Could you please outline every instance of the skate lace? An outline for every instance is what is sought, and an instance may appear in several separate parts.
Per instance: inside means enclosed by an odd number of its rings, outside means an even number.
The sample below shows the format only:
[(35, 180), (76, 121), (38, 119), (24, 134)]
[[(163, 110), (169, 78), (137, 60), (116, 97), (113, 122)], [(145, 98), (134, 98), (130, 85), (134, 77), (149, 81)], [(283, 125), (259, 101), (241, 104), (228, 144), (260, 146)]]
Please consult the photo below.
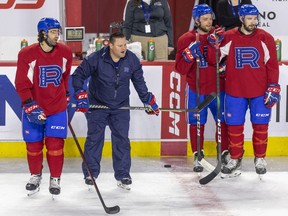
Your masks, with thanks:
[(229, 168), (227, 169), (232, 169), (236, 167), (237, 167), (238, 163), (238, 159), (230, 159), (225, 167)]
[(50, 187), (53, 188), (60, 188), (60, 179), (56, 178), (51, 178), (50, 181)]
[(255, 167), (260, 168), (266, 168), (267, 163), (264, 158), (256, 158), (255, 161)]
[(194, 161), (194, 166), (197, 167), (201, 167), (199, 166), (203, 167), (202, 166), (197, 159)]
[(41, 180), (41, 176), (37, 175), (32, 175), (30, 178), (28, 183), (31, 184), (35, 185), (39, 184)]
[(221, 159), (222, 163), (227, 164), (228, 164), (228, 163), (230, 160), (231, 159), (230, 156), (229, 152), (227, 150), (223, 151), (223, 152), (221, 156)]

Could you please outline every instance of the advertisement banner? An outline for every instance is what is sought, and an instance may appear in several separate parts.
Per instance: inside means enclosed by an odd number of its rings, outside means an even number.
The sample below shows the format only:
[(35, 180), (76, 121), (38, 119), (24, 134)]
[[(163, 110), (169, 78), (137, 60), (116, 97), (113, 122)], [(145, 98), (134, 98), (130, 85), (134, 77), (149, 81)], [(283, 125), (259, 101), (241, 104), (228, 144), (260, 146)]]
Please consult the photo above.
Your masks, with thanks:
[(252, 0), (252, 3), (258, 8), (260, 15), (260, 19), (259, 28), (261, 28), (267, 31), (271, 34), (275, 36), (281, 36), (288, 35), (288, 28), (284, 27), (288, 25), (286, 25), (288, 2), (287, 0)]
[(60, 7), (59, 0), (29, 0), (31, 1), (23, 0), (10, 0), (2, 1), (0, 0), (0, 20), (1, 18), (0, 27), (1, 31), (0, 32), (0, 36), (12, 37), (16, 36), (37, 36), (37, 25), (40, 19), (44, 17), (51, 17), (55, 18), (59, 20), (60, 14)]
[[(188, 113), (182, 112), (171, 112), (161, 112), (161, 120), (161, 155), (164, 156), (169, 155), (186, 156), (187, 152), (187, 129), (186, 114)], [(186, 77), (182, 76), (178, 73), (174, 71), (174, 65), (164, 65), (163, 68), (162, 94), (162, 107), (181, 109), (185, 108), (185, 94), (184, 94), (186, 83)]]
[[(162, 155), (165, 155), (165, 151), (176, 153), (179, 155), (186, 154), (186, 146), (188, 137), (186, 119), (185, 117), (186, 113), (166, 112), (160, 112), (160, 116), (148, 115), (144, 111), (136, 110), (131, 110), (130, 131), (129, 135), (131, 140), (142, 141), (161, 141)], [(2, 66), (0, 69), (0, 141), (17, 141), (22, 140), (21, 127), (21, 102), (19, 97), (16, 92), (14, 85), (16, 70), (16, 66)], [(185, 84), (185, 78), (174, 72), (172, 64), (167, 66), (156, 65), (150, 66), (143, 65), (145, 80), (149, 90), (155, 95), (157, 103), (160, 107), (181, 108), (185, 108), (184, 92)], [(276, 106), (272, 108), (272, 117), (269, 126), (269, 136), (275, 136), (284, 137), (288, 135), (287, 129), (288, 125), (287, 96), (288, 88), (287, 84), (288, 76), (288, 65), (281, 65), (279, 83), (281, 86), (281, 101)], [(86, 137), (87, 129), (87, 123), (84, 114), (79, 112), (74, 112), (71, 122), (79, 137)], [(209, 111), (207, 124), (205, 126), (205, 140), (214, 140), (215, 130), (215, 123)], [(131, 82), (131, 87), (130, 106), (143, 106)], [(247, 112), (244, 135), (245, 133), (245, 139), (251, 139), (252, 135), (252, 129), (250, 121), (249, 109)], [(107, 141), (112, 137), (108, 126), (105, 135)], [(77, 66), (72, 66), (73, 72)], [(70, 90), (73, 88), (70, 85)]]

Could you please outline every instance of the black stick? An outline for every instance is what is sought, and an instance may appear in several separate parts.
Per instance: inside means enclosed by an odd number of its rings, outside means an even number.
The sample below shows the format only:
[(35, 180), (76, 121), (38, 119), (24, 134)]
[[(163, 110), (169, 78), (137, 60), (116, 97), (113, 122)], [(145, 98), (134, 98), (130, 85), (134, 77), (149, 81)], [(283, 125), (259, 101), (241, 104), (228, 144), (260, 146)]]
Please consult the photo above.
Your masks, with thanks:
[(217, 35), (215, 33), (216, 37), (216, 75), (217, 95), (217, 132), (218, 136), (217, 143), (217, 157), (218, 161), (217, 165), (213, 171), (206, 176), (199, 180), (200, 185), (204, 185), (210, 182), (211, 181), (220, 173), (221, 169), (221, 119), (220, 100), (220, 84), (219, 57), (219, 39)]
[(107, 214), (115, 214), (119, 212), (120, 212), (120, 207), (118, 205), (111, 207), (107, 207), (104, 202), (104, 201), (100, 192), (93, 176), (90, 168), (87, 161), (86, 160), (84, 155), (77, 138), (70, 122), (69, 121), (68, 125), (72, 135), (76, 144), (80, 154), (83, 160), (85, 166), (91, 178), (95, 189), (101, 202), (104, 209)]
[[(202, 158), (201, 149), (201, 132), (200, 115), (200, 111), (196, 113), (196, 119), (197, 137), (197, 160), (200, 161), (201, 161), (203, 157)], [(200, 104), (200, 68), (200, 60), (198, 56), (196, 59), (196, 101), (198, 107)], [(196, 32), (196, 43), (200, 42), (199, 41), (199, 34), (200, 33)]]
[[(192, 109), (171, 108), (159, 108), (160, 111), (177, 112), (200, 112), (216, 98), (216, 94), (217, 93), (213, 92), (205, 98), (204, 101), (194, 108)], [(126, 107), (121, 107), (117, 109), (132, 110), (144, 110), (142, 111), (149, 109), (149, 107), (135, 106), (130, 106)], [(89, 109), (112, 109), (107, 106), (103, 105), (91, 105), (90, 104)], [(76, 104), (72, 104), (72, 107), (76, 107)]]

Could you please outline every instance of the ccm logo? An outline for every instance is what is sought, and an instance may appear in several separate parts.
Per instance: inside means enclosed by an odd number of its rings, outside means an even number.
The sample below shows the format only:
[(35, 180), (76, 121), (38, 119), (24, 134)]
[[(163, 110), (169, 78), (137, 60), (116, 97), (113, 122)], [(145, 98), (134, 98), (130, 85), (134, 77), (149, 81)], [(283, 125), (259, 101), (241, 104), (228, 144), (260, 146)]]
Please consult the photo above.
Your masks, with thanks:
[[(172, 91), (170, 92), (169, 99), (169, 107), (171, 108), (175, 108), (179, 109), (180, 107), (180, 103), (181, 97), (180, 99), (181, 84), (181, 75), (173, 71), (174, 72), (170, 73), (170, 88)], [(179, 136), (180, 135), (180, 131), (178, 125), (177, 125), (180, 121), (180, 114), (173, 112), (169, 112), (169, 117), (173, 119), (172, 122), (173, 127), (169, 126), (169, 133)]]
[[(35, 0), (35, 3), (28, 3), (30, 4), (22, 3), (16, 3), (15, 7), (13, 8), (16, 9), (38, 9), (42, 7), (45, 2), (45, 0)], [(8, 9), (12, 8), (15, 3), (18, 0), (9, 0), (5, 3), (0, 3), (0, 9)]]

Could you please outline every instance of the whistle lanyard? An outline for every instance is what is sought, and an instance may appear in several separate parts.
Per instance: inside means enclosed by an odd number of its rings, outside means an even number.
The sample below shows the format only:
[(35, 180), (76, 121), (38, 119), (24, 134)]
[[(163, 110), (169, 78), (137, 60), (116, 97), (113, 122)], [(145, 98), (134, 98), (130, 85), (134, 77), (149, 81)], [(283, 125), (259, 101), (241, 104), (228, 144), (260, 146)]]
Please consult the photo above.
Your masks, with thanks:
[(149, 23), (151, 11), (151, 4), (149, 4), (148, 11), (146, 11), (146, 8), (145, 8), (143, 0), (141, 1), (142, 5), (142, 8), (144, 15), (145, 20), (148, 25)]
[[(229, 2), (233, 15), (233, 16), (237, 16), (236, 12), (235, 12), (233, 4), (232, 6), (232, 1), (230, 0), (229, 1)], [(240, 0), (238, 0), (238, 12), (239, 10), (240, 4)]]

